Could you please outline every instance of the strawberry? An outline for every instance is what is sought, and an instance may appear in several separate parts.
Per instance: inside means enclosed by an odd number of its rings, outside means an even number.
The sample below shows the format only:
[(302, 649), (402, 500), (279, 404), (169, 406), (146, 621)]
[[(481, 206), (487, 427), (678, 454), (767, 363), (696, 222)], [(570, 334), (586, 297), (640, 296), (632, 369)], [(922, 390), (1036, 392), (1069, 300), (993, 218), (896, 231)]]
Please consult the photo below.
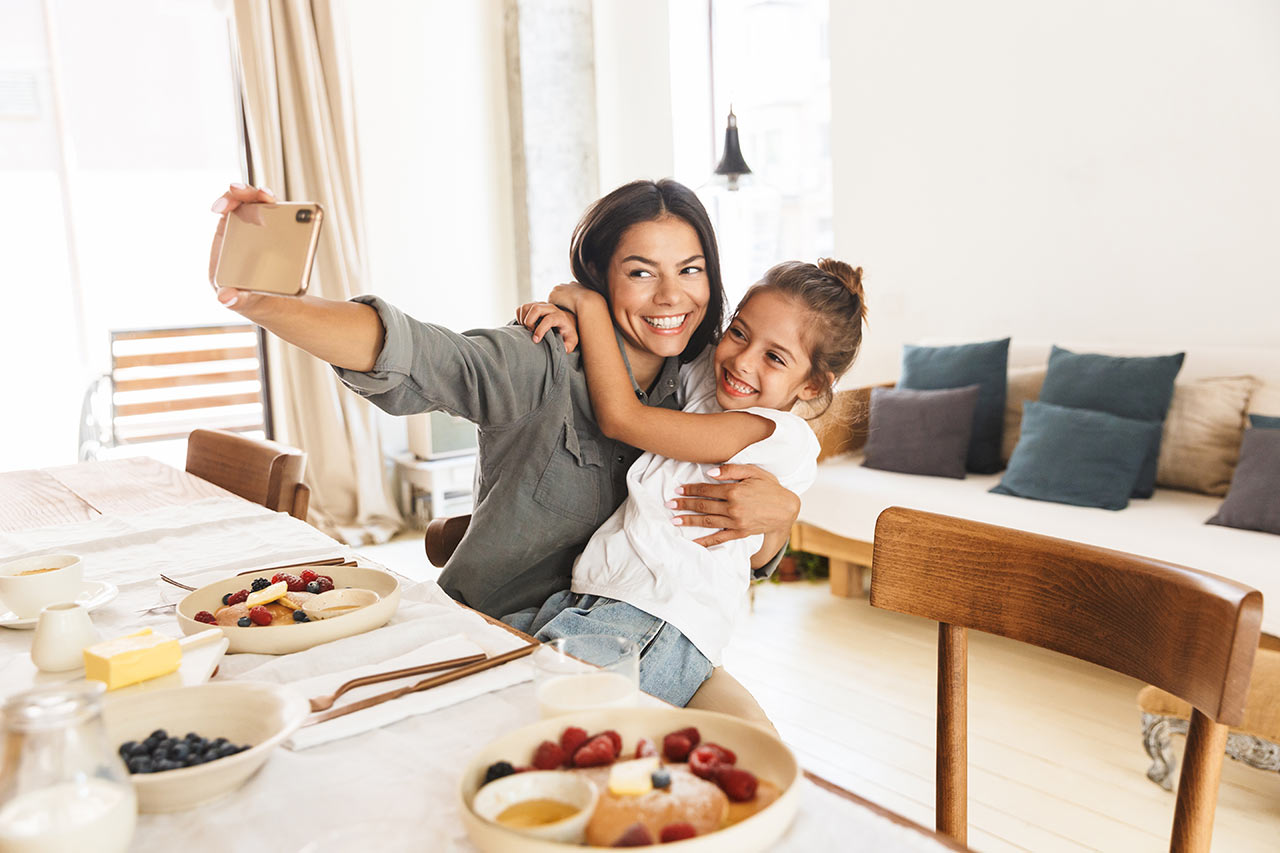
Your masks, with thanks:
[(696, 776), (705, 779), (712, 780), (716, 779), (717, 771), (723, 766), (727, 766), (721, 760), (719, 752), (711, 746), (703, 745), (691, 751), (688, 757), (689, 770)]
[(318, 574), (312, 569), (304, 569), (300, 574), (301, 580), (305, 583), (310, 583), (318, 578)]
[(245, 601), (250, 593), (248, 589), (241, 589), (231, 594), (228, 598), (226, 602), (227, 605), (232, 605), (242, 603)]
[(653, 843), (652, 835), (645, 825), (641, 823), (634, 823), (610, 846), (615, 847), (632, 847), (647, 846)]
[(689, 738), (681, 734), (673, 733), (663, 737), (663, 755), (668, 762), (682, 762), (688, 757), (693, 745)]
[(601, 734), (588, 741), (573, 754), (573, 766), (578, 767), (588, 767), (612, 764), (616, 756), (613, 740)]
[(590, 739), (585, 730), (577, 727), (568, 727), (562, 733), (560, 739), (560, 745), (570, 760), (574, 753), (584, 744)]
[(533, 767), (540, 770), (551, 770), (556, 769), (564, 763), (566, 756), (565, 750), (558, 744), (549, 740), (544, 740), (535, 751), (532, 762)]
[(256, 625), (263, 626), (272, 624), (273, 618), (272, 613), (262, 606), (255, 606), (249, 610), (249, 619)]
[(655, 756), (659, 754), (655, 746), (652, 741), (646, 738), (640, 738), (637, 742), (633, 758), (639, 758)]
[(698, 834), (692, 824), (685, 822), (680, 822), (667, 825), (661, 830), (660, 837), (660, 843), (668, 843), (694, 837)]
[(758, 783), (757, 778), (751, 772), (731, 766), (721, 766), (715, 780), (731, 801), (742, 802), (750, 800), (755, 796)]
[(622, 745), (622, 739), (619, 733), (613, 730), (605, 730), (605, 731), (592, 735), (590, 739), (598, 737), (608, 737), (614, 746), (614, 757), (621, 755)]

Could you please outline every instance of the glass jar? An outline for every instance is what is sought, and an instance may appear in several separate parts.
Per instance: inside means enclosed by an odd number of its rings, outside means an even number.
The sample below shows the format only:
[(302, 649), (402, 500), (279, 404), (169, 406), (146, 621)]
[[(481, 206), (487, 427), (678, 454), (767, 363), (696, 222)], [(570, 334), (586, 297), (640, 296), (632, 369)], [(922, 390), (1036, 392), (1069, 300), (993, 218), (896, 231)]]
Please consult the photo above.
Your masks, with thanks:
[(12, 696), (3, 706), (4, 745), (0, 760), (0, 853), (57, 853), (90, 850), (112, 853), (126, 850), (133, 835), (137, 813), (136, 796), (126, 768), (108, 741), (101, 713), (105, 686), (97, 681), (43, 687)]

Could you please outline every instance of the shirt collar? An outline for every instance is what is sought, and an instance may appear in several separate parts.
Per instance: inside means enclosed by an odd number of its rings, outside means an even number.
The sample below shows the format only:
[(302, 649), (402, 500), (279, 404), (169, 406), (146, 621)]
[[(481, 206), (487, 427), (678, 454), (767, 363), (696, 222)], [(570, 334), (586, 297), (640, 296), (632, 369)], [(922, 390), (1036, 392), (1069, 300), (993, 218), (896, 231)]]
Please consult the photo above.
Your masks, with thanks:
[(634, 391), (638, 399), (649, 405), (660, 405), (668, 398), (676, 394), (679, 386), (679, 357), (669, 357), (664, 359), (663, 365), (653, 385), (652, 394), (639, 387), (634, 377), (621, 332), (614, 326), (615, 337), (622, 355)]

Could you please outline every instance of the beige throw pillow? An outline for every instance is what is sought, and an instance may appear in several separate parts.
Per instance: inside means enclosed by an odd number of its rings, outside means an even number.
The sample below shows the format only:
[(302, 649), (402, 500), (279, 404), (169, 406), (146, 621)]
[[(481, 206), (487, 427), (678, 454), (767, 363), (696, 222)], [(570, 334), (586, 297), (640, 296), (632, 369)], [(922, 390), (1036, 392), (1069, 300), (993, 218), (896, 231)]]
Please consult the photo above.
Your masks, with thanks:
[(1270, 416), (1280, 416), (1280, 384), (1272, 383), (1259, 385), (1254, 391), (1250, 399), (1247, 410), (1247, 414), (1258, 414)]
[(1007, 465), (1019, 438), (1024, 403), (1037, 401), (1045, 378), (1047, 366), (1038, 366), (1011, 368), (1008, 373), (1008, 379), (1004, 420), (1002, 448), (1002, 460)]
[(1156, 481), (1157, 485), (1221, 496), (1227, 493), (1238, 457), (1246, 421), (1245, 412), (1251, 395), (1259, 382), (1253, 376), (1204, 379), (1175, 386), (1173, 398), (1165, 421)]

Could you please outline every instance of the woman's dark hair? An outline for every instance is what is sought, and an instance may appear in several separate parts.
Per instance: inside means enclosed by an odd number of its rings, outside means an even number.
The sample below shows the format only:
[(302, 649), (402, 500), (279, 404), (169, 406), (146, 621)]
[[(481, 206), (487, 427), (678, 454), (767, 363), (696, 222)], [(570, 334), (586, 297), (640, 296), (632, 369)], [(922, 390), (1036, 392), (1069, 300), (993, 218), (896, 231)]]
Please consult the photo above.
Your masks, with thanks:
[(657, 181), (638, 180), (619, 187), (592, 204), (584, 214), (574, 230), (570, 250), (571, 267), (575, 280), (609, 299), (607, 280), (608, 268), (623, 233), (634, 224), (658, 220), (665, 216), (675, 216), (690, 225), (698, 235), (705, 260), (704, 266), (710, 286), (710, 296), (703, 321), (694, 332), (680, 357), (681, 362), (691, 361), (717, 338), (723, 323), (725, 298), (714, 231), (705, 208), (692, 190), (671, 178)]
[(786, 295), (800, 302), (812, 315), (809, 334), (811, 369), (810, 378), (820, 380), (824, 390), (807, 404), (811, 417), (819, 415), (832, 403), (833, 393), (827, 379), (828, 373), (837, 380), (850, 368), (859, 351), (867, 312), (862, 281), (862, 269), (834, 259), (820, 259), (816, 265), (798, 261), (783, 262), (769, 269), (761, 280), (749, 289), (739, 304), (738, 311), (758, 292), (770, 290)]

